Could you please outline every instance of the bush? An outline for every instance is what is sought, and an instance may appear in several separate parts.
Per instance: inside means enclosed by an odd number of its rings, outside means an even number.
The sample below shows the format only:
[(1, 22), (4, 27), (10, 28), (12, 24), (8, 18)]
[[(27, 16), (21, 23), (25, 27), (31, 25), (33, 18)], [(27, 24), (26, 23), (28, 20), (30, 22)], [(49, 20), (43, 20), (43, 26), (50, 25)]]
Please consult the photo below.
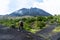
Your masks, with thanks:
[(36, 21), (34, 25), (34, 28), (37, 29), (43, 29), (41, 28), (45, 27), (46, 24), (45, 23), (40, 21)]
[(46, 24), (42, 21), (41, 23), (40, 21), (40, 29), (43, 29), (41, 28), (45, 27)]
[(30, 23), (25, 22), (24, 25), (24, 29), (26, 30), (30, 30), (31, 29), (30, 24)]
[(31, 23), (35, 21), (37, 19), (31, 18), (27, 18), (26, 22), (29, 23)]
[(39, 16), (35, 19), (38, 21), (47, 21), (47, 17), (45, 16)]
[(55, 17), (51, 16), (48, 16), (48, 19), (53, 19)]
[(25, 22), (27, 19), (28, 18), (21, 18), (23, 19), (21, 20)]
[(50, 23), (54, 23), (55, 22), (53, 18), (51, 21), (50, 19)]
[(15, 25), (13, 24), (11, 24), (10, 28), (15, 28)]

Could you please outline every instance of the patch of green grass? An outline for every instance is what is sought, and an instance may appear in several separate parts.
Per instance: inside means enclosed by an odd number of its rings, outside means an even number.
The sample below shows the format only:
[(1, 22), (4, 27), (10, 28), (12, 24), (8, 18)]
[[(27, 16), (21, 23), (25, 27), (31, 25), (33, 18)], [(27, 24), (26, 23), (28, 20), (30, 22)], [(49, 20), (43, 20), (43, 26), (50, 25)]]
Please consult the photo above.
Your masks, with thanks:
[(31, 33), (35, 33), (40, 30), (38, 29), (30, 29), (30, 30)]
[(54, 32), (60, 32), (60, 26), (56, 27), (53, 31)]

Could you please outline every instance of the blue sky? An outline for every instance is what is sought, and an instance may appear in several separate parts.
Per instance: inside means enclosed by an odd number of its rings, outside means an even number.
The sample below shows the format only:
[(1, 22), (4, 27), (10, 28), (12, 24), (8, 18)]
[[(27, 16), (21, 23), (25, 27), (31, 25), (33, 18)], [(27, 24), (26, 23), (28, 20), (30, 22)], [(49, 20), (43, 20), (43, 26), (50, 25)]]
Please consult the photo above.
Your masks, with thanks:
[(19, 9), (24, 8), (28, 8), (35, 7), (40, 8), (52, 14), (52, 15), (56, 14), (60, 14), (60, 0), (0, 0), (0, 15), (10, 14), (11, 13)]

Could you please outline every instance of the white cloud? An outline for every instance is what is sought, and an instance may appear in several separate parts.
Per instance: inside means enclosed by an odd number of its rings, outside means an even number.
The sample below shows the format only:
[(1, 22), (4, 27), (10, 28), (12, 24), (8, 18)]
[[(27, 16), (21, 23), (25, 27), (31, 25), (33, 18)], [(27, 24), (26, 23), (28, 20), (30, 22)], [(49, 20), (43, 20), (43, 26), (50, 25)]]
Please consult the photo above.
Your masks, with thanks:
[(37, 7), (42, 9), (52, 14), (52, 15), (56, 14), (60, 14), (60, 0), (43, 0), (45, 1), (41, 3), (35, 2), (33, 3), (33, 7)]
[(28, 8), (32, 7), (32, 5), (35, 0), (31, 1), (33, 0), (0, 0), (0, 15), (3, 14), (1, 15), (8, 14), (17, 10), (23, 8)]
[(18, 8), (29, 8), (33, 7), (33, 3), (38, 2), (42, 2), (42, 0), (17, 0), (17, 4)]
[(18, 1), (17, 5), (18, 3), (18, 8), (28, 8), (32, 7), (32, 5), (35, 0), (16, 0)]
[(13, 12), (20, 9), (24, 8), (28, 8), (32, 7), (32, 5), (35, 0), (31, 1), (33, 0), (10, 0), (9, 7), (9, 12)]
[(8, 5), (9, 1), (7, 0), (0, 0), (0, 14), (4, 15), (4, 14), (8, 13)]
[[(13, 0), (12, 3), (10, 2), (11, 0), (0, 0), (0, 14), (7, 14), (7, 13), (10, 13), (18, 9), (21, 9), (21, 8), (31, 8), (31, 7), (37, 7), (37, 8), (40, 8), (54, 15), (54, 14), (60, 14), (60, 0), (43, 0), (43, 2), (38, 2), (38, 0)], [(16, 4), (15, 3), (16, 2)], [(15, 7), (15, 6), (17, 6)], [(11, 3), (11, 4), (10, 3)], [(9, 5), (10, 4), (10, 5)]]

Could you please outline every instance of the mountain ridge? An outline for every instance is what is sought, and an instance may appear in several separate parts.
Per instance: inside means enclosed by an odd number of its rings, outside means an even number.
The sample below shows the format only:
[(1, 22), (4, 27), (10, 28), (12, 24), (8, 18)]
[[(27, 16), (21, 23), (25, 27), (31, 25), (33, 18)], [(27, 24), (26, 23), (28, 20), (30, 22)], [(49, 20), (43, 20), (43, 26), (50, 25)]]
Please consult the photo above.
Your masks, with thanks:
[(37, 8), (33, 8), (27, 9), (28, 8), (23, 8), (21, 9), (20, 9), (16, 11), (12, 12), (14, 13), (9, 14), (9, 16), (52, 16), (52, 15), (45, 11), (41, 9)]

